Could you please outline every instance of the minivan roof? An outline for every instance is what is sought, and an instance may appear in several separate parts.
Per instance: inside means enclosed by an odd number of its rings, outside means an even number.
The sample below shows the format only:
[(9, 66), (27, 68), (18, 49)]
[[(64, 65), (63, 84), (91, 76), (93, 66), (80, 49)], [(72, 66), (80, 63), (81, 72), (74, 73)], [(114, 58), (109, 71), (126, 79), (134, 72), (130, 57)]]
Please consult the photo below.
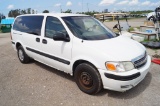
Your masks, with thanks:
[(40, 13), (38, 14), (30, 14), (20, 15), (17, 17), (22, 16), (35, 16), (39, 15), (48, 16), (52, 16), (61, 17), (74, 16), (88, 16), (90, 15), (79, 14), (65, 13)]

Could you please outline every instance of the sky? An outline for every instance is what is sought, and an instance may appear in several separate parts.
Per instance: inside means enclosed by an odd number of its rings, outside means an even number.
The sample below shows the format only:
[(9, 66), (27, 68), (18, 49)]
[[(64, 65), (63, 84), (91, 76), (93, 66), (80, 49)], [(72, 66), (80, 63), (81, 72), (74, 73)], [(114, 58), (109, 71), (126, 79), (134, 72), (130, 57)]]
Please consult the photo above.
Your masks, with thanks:
[(49, 10), (49, 12), (53, 13), (57, 13), (61, 11), (62, 8), (62, 11), (66, 11), (67, 9), (71, 9), (73, 13), (79, 12), (94, 11), (102, 12), (104, 9), (108, 9), (109, 12), (114, 12), (120, 10), (126, 11), (130, 11), (135, 10), (135, 11), (140, 10), (155, 10), (156, 7), (160, 6), (160, 0), (0, 0), (0, 13), (2, 13), (6, 16), (8, 16), (8, 12), (13, 9), (24, 9), (31, 8), (35, 10), (39, 13), (42, 13), (43, 10)]

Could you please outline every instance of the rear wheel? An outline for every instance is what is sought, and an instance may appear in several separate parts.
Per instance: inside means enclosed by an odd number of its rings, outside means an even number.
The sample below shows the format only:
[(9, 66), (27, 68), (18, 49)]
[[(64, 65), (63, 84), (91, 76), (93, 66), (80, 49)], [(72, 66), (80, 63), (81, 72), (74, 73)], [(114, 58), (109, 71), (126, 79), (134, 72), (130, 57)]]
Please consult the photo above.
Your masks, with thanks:
[(18, 57), (21, 63), (29, 63), (30, 59), (26, 53), (25, 52), (22, 46), (19, 46), (17, 52)]
[(83, 63), (79, 65), (78, 65), (75, 70), (74, 77), (78, 86), (80, 90), (88, 94), (95, 94), (99, 92), (102, 88), (102, 83), (100, 75), (98, 71), (91, 65), (87, 63)]

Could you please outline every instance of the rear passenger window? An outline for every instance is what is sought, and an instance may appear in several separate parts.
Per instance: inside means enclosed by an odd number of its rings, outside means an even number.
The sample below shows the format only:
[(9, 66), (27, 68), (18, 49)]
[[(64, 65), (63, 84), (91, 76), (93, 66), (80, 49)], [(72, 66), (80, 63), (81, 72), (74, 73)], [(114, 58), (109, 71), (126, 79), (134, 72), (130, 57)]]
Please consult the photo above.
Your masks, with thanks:
[(60, 20), (54, 17), (48, 16), (50, 17), (47, 17), (46, 21), (45, 32), (45, 36), (49, 38), (53, 38), (53, 36), (57, 33), (62, 33), (66, 35), (67, 33), (64, 27), (60, 21)]
[(31, 34), (37, 35), (41, 35), (41, 31), (42, 23), (44, 17), (42, 16), (23, 16), (16, 18), (16, 19), (14, 23), (13, 28), (13, 29), (18, 31), (25, 32)]

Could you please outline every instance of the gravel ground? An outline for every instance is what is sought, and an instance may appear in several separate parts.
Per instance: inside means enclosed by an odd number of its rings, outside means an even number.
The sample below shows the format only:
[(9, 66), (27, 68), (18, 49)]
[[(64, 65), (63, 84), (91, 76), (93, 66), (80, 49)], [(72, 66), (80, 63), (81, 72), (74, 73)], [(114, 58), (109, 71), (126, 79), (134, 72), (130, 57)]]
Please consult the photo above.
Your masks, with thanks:
[[(160, 94), (159, 90), (160, 86), (160, 65), (152, 64), (150, 72), (148, 73), (146, 77), (142, 82), (132, 89), (126, 92), (118, 92), (106, 90), (102, 90), (99, 94), (95, 95), (88, 95), (80, 91), (75, 83), (73, 78), (69, 75), (44, 65), (38, 62), (34, 61), (29, 64), (21, 64), (17, 57), (16, 53), (13, 49), (10, 40), (10, 36), (7, 32), (7, 34), (0, 34), (0, 106), (62, 106), (60, 105), (68, 106), (104, 106), (160, 106)], [(156, 53), (150, 49), (147, 49), (148, 53), (151, 55)]]

